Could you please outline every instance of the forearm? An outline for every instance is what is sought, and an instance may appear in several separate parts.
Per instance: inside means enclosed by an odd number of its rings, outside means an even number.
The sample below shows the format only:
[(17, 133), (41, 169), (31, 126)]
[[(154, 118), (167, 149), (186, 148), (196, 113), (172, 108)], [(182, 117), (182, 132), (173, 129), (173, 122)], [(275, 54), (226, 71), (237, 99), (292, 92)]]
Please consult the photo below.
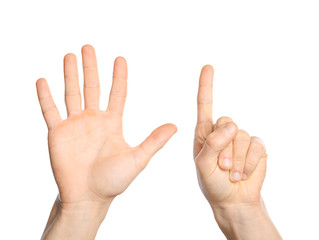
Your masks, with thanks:
[(212, 206), (215, 218), (220, 228), (229, 240), (242, 240), (240, 239), (249, 240), (253, 240), (257, 239), (261, 240), (265, 239), (266, 240), (272, 239), (273, 240), (282, 239), (279, 233), (274, 225), (271, 220), (268, 214), (264, 204), (262, 200), (261, 201), (260, 206), (250, 207), (252, 206), (237, 206), (224, 208)]
[(78, 240), (83, 239), (87, 240), (94, 239), (100, 226), (103, 221), (105, 217), (112, 200), (108, 201), (105, 205), (83, 203), (75, 205), (70, 206), (65, 204), (62, 205), (58, 198), (53, 207), (46, 227), (41, 240), (69, 239), (68, 240), (76, 239)]
[(53, 222), (56, 218), (59, 212), (60, 207), (60, 203), (61, 204), (59, 199), (59, 195), (58, 195), (52, 207), (47, 223), (44, 230), (43, 235), (43, 237), (48, 230), (52, 224)]

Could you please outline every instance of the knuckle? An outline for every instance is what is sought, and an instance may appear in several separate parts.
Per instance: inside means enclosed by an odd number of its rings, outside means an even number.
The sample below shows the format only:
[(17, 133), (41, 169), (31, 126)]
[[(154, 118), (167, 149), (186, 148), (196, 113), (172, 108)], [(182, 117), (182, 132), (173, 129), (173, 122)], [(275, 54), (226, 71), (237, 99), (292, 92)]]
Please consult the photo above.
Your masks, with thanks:
[(84, 88), (100, 88), (100, 85), (98, 81), (85, 81), (84, 84)]
[(243, 156), (234, 156), (233, 159), (234, 162), (239, 163), (244, 163), (245, 161), (245, 157)]
[(196, 126), (195, 131), (199, 130), (203, 130), (207, 131), (206, 130), (210, 132), (213, 130), (213, 123), (212, 119), (208, 119), (208, 120), (197, 122)]
[(218, 138), (215, 136), (211, 134), (206, 138), (207, 145), (208, 144), (211, 148), (216, 149), (222, 149), (224, 142), (222, 138)]
[(76, 96), (80, 96), (81, 94), (79, 90), (75, 90), (71, 89), (73, 90), (69, 90), (65, 93), (65, 97)]
[(246, 141), (250, 140), (250, 136), (249, 133), (244, 130), (238, 130), (236, 137), (237, 139), (242, 140), (248, 140)]
[(233, 121), (230, 117), (224, 116), (220, 118), (219, 118), (216, 123), (216, 125), (218, 125), (219, 126), (229, 122), (233, 122)]
[(52, 112), (57, 110), (57, 106), (56, 108), (55, 104), (53, 104), (48, 106), (42, 110), (43, 115), (47, 115), (51, 113), (52, 113)]
[(265, 152), (264, 146), (261, 143), (257, 142), (251, 142), (250, 146), (250, 150), (252, 153), (252, 154), (256, 155), (260, 155)]
[(197, 101), (199, 105), (207, 105), (212, 104), (212, 99), (210, 98), (204, 97), (206, 98), (198, 98), (198, 101)]
[(229, 144), (225, 147), (221, 153), (221, 154), (232, 155), (232, 144), (231, 143)]
[(127, 96), (127, 92), (126, 90), (116, 89), (112, 89), (111, 91), (111, 95), (116, 97), (125, 98)]
[(265, 144), (262, 139), (261, 139), (258, 137), (254, 136), (250, 138), (251, 144), (252, 145), (256, 145), (260, 148), (262, 149), (260, 150), (266, 151), (266, 147)]
[[(77, 80), (78, 78), (78, 74), (76, 71), (75, 73), (65, 72), (65, 76), (64, 74), (66, 81), (66, 85), (70, 85), (68, 81)], [(76, 86), (70, 86), (74, 88)]]
[(245, 172), (247, 173), (251, 173), (256, 166), (256, 162), (252, 161), (246, 161), (245, 164)]
[(200, 139), (201, 141), (205, 141), (207, 136), (213, 131), (213, 124), (212, 120), (208, 120), (206, 121), (198, 122), (195, 129), (195, 139)]

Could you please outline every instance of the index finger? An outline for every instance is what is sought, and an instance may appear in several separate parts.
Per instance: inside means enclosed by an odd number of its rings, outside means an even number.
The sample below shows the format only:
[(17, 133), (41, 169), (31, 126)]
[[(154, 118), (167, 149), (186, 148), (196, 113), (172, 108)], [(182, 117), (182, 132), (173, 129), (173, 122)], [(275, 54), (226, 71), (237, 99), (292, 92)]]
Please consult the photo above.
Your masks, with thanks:
[(212, 98), (213, 80), (214, 70), (212, 66), (210, 65), (206, 65), (202, 68), (199, 81), (198, 95), (197, 98), (197, 105), (198, 109), (197, 114), (197, 124), (205, 122), (212, 122)]

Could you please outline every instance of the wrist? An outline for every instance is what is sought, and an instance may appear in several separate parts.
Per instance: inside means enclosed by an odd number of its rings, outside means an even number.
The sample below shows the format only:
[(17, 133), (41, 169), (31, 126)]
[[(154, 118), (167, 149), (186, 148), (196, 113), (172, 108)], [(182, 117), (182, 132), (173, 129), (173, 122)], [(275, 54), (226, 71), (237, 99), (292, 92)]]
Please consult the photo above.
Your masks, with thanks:
[(109, 199), (103, 203), (99, 202), (90, 202), (68, 203), (59, 201), (60, 209), (60, 215), (66, 218), (68, 218), (78, 220), (91, 219), (95, 219), (102, 222), (104, 219), (113, 199)]
[(48, 228), (44, 235), (42, 239), (50, 240), (53, 239), (94, 239), (99, 227), (103, 221), (113, 199), (110, 199), (104, 203), (96, 202), (89, 202), (69, 203), (61, 202), (58, 197), (56, 201), (58, 208), (57, 214), (54, 220)]
[(226, 222), (229, 224), (234, 224), (241, 223), (245, 220), (247, 221), (251, 219), (255, 219), (267, 216), (269, 215), (267, 213), (262, 198), (259, 203), (252, 204), (242, 203), (228, 204), (222, 205), (210, 204), (214, 213), (214, 217), (215, 217), (217, 222), (222, 222), (220, 223)]
[(272, 222), (267, 212), (266, 208), (262, 199), (260, 199), (260, 202), (256, 204), (236, 204), (220, 206), (213, 205), (211, 204), (214, 214), (214, 216), (220, 228), (228, 239), (243, 239), (247, 240), (252, 239), (281, 239), (279, 234)]

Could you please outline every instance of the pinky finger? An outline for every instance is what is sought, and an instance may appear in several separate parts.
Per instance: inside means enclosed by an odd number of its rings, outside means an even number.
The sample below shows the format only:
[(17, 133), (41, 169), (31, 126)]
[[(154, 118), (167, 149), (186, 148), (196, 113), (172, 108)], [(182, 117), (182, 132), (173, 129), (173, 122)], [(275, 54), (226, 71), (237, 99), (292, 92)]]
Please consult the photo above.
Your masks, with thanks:
[(36, 85), (38, 97), (42, 112), (48, 128), (49, 130), (51, 129), (62, 121), (58, 110), (54, 102), (50, 92), (49, 87), (46, 80), (43, 78), (41, 78), (37, 80)]
[(266, 156), (266, 151), (265, 146), (263, 142), (260, 138), (256, 137), (251, 137), (251, 141), (246, 157), (242, 178), (242, 180), (246, 180), (248, 177), (252, 175), (252, 174), (255, 170), (260, 160)]

